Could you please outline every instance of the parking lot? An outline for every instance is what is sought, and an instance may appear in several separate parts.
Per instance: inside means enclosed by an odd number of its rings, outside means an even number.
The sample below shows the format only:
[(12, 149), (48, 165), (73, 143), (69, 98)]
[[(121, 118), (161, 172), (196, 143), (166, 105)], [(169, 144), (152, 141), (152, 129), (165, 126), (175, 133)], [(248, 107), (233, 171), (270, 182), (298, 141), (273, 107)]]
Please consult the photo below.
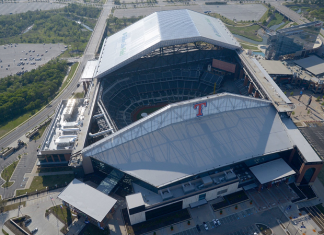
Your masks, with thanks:
[(0, 15), (7, 15), (12, 14), (23, 13), (28, 11), (45, 10), (50, 10), (64, 7), (65, 6), (67, 5), (55, 3), (35, 2), (27, 3), (29, 2), (24, 2), (20, 3), (6, 3), (0, 4)]
[[(37, 68), (37, 67), (46, 63), (50, 60), (58, 56), (62, 53), (62, 50), (65, 50), (65, 45), (61, 44), (20, 44), (16, 45), (16, 44), (9, 45), (11, 46), (5, 45), (1, 45), (0, 48), (0, 65), (0, 79), (7, 76), (16, 74), (17, 72), (28, 71)], [(25, 64), (21, 64), (22, 61)]]
[(259, 20), (267, 10), (262, 4), (252, 4), (238, 5), (234, 4), (224, 5), (205, 5), (194, 5), (172, 6), (159, 6), (143, 8), (116, 9), (114, 12), (114, 16), (120, 18), (124, 17), (128, 18), (134, 16), (138, 17), (139, 16), (146, 16), (153, 13), (157, 11), (171, 10), (182, 9), (187, 9), (202, 13), (206, 11), (210, 11), (213, 13), (218, 13), (232, 20), (235, 18), (237, 21), (244, 20), (242, 21), (253, 20)]

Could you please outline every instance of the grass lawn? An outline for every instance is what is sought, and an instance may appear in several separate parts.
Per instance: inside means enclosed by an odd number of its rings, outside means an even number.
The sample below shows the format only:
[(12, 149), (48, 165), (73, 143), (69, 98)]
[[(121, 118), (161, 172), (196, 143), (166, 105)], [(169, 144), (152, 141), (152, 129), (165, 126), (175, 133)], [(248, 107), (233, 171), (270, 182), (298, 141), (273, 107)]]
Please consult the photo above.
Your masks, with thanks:
[(5, 235), (10, 235), (3, 229), (2, 228), (2, 233)]
[(42, 135), (46, 129), (47, 127), (51, 122), (48, 122), (48, 123), (39, 129), (38, 134), (35, 134), (32, 138), (32, 140), (36, 140), (42, 137)]
[(285, 17), (278, 13), (275, 13), (275, 15), (272, 20), (271, 20), (267, 26), (268, 27), (270, 27), (274, 25), (277, 25), (283, 22), (284, 18)]
[(57, 187), (55, 185), (57, 184), (58, 187), (62, 187), (65, 186), (65, 181), (68, 185), (74, 178), (74, 175), (72, 174), (66, 174), (64, 175), (60, 175), (40, 176), (35, 176), (33, 180), (29, 189), (17, 190), (16, 192), (16, 196), (22, 195), (26, 193), (26, 192), (29, 193), (37, 191), (46, 190), (46, 186), (49, 189)]
[(84, 92), (77, 92), (79, 93), (75, 93), (73, 97), (74, 98), (79, 99), (84, 98)]
[(244, 49), (250, 49), (254, 51), (260, 51), (257, 46), (258, 45), (256, 45), (245, 43), (240, 42), (240, 43)]
[(256, 41), (260, 42), (264, 40), (259, 36), (258, 37), (257, 32), (261, 27), (258, 25), (252, 25), (254, 26), (242, 27), (237, 27), (227, 26), (231, 33), (239, 35), (250, 39)]
[(24, 201), (20, 203), (15, 203), (10, 205), (4, 206), (2, 212), (0, 213), (5, 212), (17, 209), (19, 205), (20, 206), (21, 206), (25, 207), (26, 205), (26, 201)]
[(30, 112), (29, 112), (19, 117), (1, 125), (0, 128), (0, 137), (1, 137), (18, 126), (19, 125), (24, 122), (31, 116), (39, 110), (35, 110)]
[(62, 233), (65, 234), (68, 232), (67, 229), (67, 228), (72, 222), (76, 217), (73, 217), (69, 208), (65, 206), (61, 205), (57, 205), (57, 206), (52, 207), (47, 210), (46, 209), (45, 215), (46, 217), (49, 213), (53, 213), (61, 222), (65, 224), (65, 225), (61, 230)]
[(61, 167), (48, 167), (44, 168), (44, 167), (37, 169), (37, 171), (35, 172), (40, 173), (54, 172), (67, 171), (72, 171), (71, 167), (65, 166), (65, 167), (63, 166)]
[(109, 235), (110, 233), (108, 229), (102, 230), (98, 227), (90, 223), (88, 224), (84, 227), (84, 229), (78, 234), (81, 235)]
[(67, 78), (66, 78), (58, 92), (58, 93), (62, 91), (67, 85), (71, 79), (74, 74), (79, 63), (77, 62), (73, 64)]
[(9, 182), (10, 179), (19, 161), (20, 160), (17, 160), (7, 167), (2, 171), (1, 176), (6, 182), (1, 186), (3, 187), (9, 187), (15, 182)]
[(210, 13), (209, 15), (215, 18), (218, 18), (219, 19), (224, 23), (228, 25), (233, 25), (234, 27), (234, 25), (238, 26), (242, 26), (251, 24), (251, 22), (247, 23), (248, 22), (239, 22), (235, 23), (234, 21), (227, 18), (217, 13)]
[(283, 28), (288, 24), (291, 22), (287, 20), (284, 24), (280, 26), (277, 30), (279, 30)]

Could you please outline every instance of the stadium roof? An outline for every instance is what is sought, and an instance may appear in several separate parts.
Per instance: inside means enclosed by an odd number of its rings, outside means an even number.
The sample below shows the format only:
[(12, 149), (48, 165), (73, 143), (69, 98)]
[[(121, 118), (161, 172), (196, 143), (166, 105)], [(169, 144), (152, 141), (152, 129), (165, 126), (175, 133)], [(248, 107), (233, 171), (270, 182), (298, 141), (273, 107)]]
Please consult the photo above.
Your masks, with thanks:
[(313, 55), (299, 60), (296, 60), (293, 62), (315, 75), (318, 75), (324, 73), (324, 60), (316, 56)]
[(219, 19), (189, 10), (184, 9), (182, 10), (176, 10), (156, 12), (144, 18), (124, 29), (105, 39), (99, 58), (99, 63), (97, 69), (96, 77), (101, 77), (124, 66), (161, 47), (169, 46), (200, 41), (206, 42), (215, 45), (230, 49), (238, 49), (240, 45), (229, 31)]
[(78, 180), (79, 179), (74, 179), (57, 197), (66, 202), (84, 213), (100, 222), (102, 221), (117, 201), (113, 198), (112, 198), (105, 194)]
[[(144, 118), (85, 148), (82, 152), (83, 157), (90, 156), (98, 160), (157, 187), (161, 187), (184, 178), (255, 157), (294, 148), (277, 112), (269, 101), (242, 96), (223, 93), (222, 94), (185, 101), (169, 105)], [(203, 104), (202, 115), (198, 117), (198, 104)]]

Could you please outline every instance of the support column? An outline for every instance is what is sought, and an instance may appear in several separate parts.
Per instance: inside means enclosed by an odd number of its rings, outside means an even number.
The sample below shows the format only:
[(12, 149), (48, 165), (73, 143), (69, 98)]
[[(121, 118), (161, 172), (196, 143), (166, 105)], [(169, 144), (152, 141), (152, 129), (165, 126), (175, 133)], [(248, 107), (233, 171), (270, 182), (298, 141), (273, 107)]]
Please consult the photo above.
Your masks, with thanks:
[(248, 93), (251, 94), (252, 94), (253, 88), (254, 88), (252, 83), (251, 82), (248, 89)]
[(248, 84), (248, 79), (247, 75), (245, 75), (244, 82), (244, 86), (247, 86)]
[(259, 183), (258, 192), (261, 192), (262, 186), (262, 184), (260, 184)]
[(267, 189), (270, 189), (272, 186), (272, 182), (268, 182), (267, 187)]
[(85, 92), (86, 95), (87, 92), (87, 87), (85, 82), (83, 82), (83, 88)]
[(258, 91), (255, 91), (254, 97), (257, 98), (261, 97), (260, 96)]
[(61, 162), (60, 156), (58, 155), (59, 162)]
[(292, 164), (291, 163), (293, 159), (293, 157), (296, 151), (296, 146), (294, 146), (293, 151), (292, 149), (291, 153), (289, 157), (288, 164)]

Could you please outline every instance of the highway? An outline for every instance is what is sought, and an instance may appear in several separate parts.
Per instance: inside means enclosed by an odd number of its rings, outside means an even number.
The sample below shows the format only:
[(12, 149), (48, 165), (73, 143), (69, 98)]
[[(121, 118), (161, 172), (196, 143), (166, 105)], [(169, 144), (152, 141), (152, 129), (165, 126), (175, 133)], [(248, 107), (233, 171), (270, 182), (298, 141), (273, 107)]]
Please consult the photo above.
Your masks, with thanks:
[(44, 109), (39, 113), (30, 119), (29, 121), (17, 128), (9, 134), (0, 140), (0, 148), (2, 147), (4, 148), (16, 141), (27, 132), (45, 120), (55, 112), (55, 110), (62, 99), (67, 99), (71, 96), (72, 92), (76, 90), (78, 82), (82, 73), (82, 69), (83, 69), (87, 61), (94, 58), (96, 52), (97, 46), (100, 42), (104, 31), (106, 20), (110, 13), (112, 8), (113, 3), (109, 0), (103, 7), (101, 14), (98, 19), (97, 23), (89, 41), (85, 50), (85, 52), (82, 58), (79, 66), (77, 70), (73, 79), (67, 87), (61, 94), (61, 95), (53, 100), (49, 106)]

